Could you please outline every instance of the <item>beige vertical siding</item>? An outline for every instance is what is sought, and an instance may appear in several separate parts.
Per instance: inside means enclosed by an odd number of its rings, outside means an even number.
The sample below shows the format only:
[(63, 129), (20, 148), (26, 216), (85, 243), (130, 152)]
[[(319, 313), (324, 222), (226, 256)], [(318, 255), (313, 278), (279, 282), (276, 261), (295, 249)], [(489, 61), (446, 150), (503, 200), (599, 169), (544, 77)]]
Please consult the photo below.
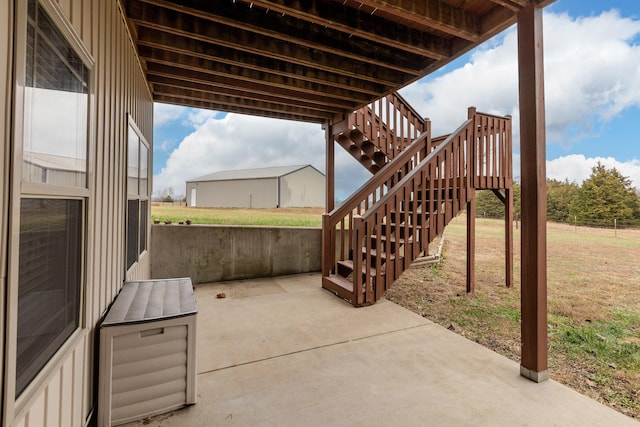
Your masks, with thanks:
[[(24, 402), (19, 402), (8, 425), (29, 427), (46, 425), (50, 427), (83, 426), (93, 409), (95, 330), (105, 312), (126, 279), (142, 279), (150, 277), (150, 256), (143, 254), (140, 261), (125, 275), (125, 227), (127, 131), (127, 114), (131, 115), (148, 142), (152, 145), (153, 103), (117, 0), (53, 0), (62, 12), (94, 59), (93, 80), (94, 105), (91, 114), (92, 142), (89, 182), (91, 193), (88, 208), (87, 263), (86, 267), (87, 285), (85, 291), (85, 329), (67, 341), (55, 366), (45, 368), (41, 387)], [(9, 59), (0, 63), (0, 99), (6, 100), (6, 113), (0, 117), (0, 134), (5, 140), (0, 156), (0, 162), (3, 166), (0, 181), (3, 190), (0, 208), (6, 213), (8, 190), (6, 148), (10, 139), (7, 126), (12, 108), (10, 92), (13, 85), (8, 73), (11, 69), (10, 47), (12, 35), (10, 2), (4, 1), (0, 7), (0, 57)], [(4, 243), (1, 248), (0, 271), (4, 288), (7, 256)], [(2, 241), (6, 243), (8, 233), (4, 215), (1, 222)], [(0, 311), (0, 319), (4, 319), (4, 312)], [(6, 306), (2, 301), (0, 310)]]
[[(7, 271), (8, 215), (5, 214), (9, 209), (8, 205), (9, 185), (9, 156), (12, 103), (12, 77), (11, 73), (13, 58), (11, 51), (13, 40), (13, 24), (11, 19), (13, 12), (11, 2), (3, 0), (0, 4), (0, 59), (0, 98), (2, 105), (0, 116), (0, 138), (2, 142), (0, 149), (0, 187), (2, 191), (0, 199), (0, 210), (2, 214), (0, 218), (0, 343), (0, 366), (4, 366), (5, 342), (4, 327), (5, 311)], [(2, 369), (0, 369), (0, 384), (4, 384)], [(2, 391), (0, 386), (0, 405), (3, 400)]]
[(324, 207), (325, 203), (325, 177), (311, 166), (308, 166), (280, 178), (280, 207)]
[(196, 188), (196, 201), (198, 207), (229, 207), (252, 208), (275, 208), (277, 204), (277, 178), (257, 178), (253, 179), (240, 179), (220, 181), (207, 181), (188, 183), (186, 189), (189, 199), (192, 188)]

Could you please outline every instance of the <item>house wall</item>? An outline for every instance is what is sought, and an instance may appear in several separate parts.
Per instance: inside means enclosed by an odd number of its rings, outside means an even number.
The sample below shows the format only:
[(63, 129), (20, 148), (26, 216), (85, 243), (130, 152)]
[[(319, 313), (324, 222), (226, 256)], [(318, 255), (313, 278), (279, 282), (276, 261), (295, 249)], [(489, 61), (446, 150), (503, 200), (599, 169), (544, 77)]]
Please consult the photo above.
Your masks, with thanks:
[(201, 182), (193, 182), (187, 183), (186, 193), (187, 195), (187, 205), (191, 207), (191, 189), (196, 188), (196, 207), (226, 207), (249, 208), (275, 208), (277, 205), (277, 180), (273, 178), (267, 179), (255, 179)]
[(325, 177), (310, 165), (304, 168), (284, 176), (280, 178), (280, 207), (324, 207), (325, 203)]
[[(4, 59), (0, 61), (0, 100), (2, 104), (0, 116), (0, 137), (2, 144), (0, 151), (0, 187), (2, 191), (0, 199), (0, 239), (0, 382), (4, 385), (3, 372), (5, 350), (6, 352), (5, 325), (4, 321), (6, 313), (5, 307), (7, 283), (7, 247), (9, 238), (8, 233), (8, 211), (9, 177), (10, 170), (8, 161), (9, 157), (12, 92), (10, 88), (12, 79), (11, 68), (13, 61), (12, 49), (13, 39), (13, 8), (11, 2), (3, 0), (0, 4), (0, 58)], [(0, 387), (0, 402), (4, 402), (4, 387)]]
[[(125, 217), (126, 205), (127, 113), (131, 116), (148, 142), (152, 143), (153, 103), (117, 0), (41, 0), (60, 14), (94, 60), (91, 106), (89, 120), (90, 133), (89, 170), (89, 195), (87, 205), (87, 222), (84, 301), (81, 322), (83, 326), (68, 339), (17, 401), (13, 398), (12, 381), (2, 377), (3, 403), (2, 426), (84, 426), (95, 407), (95, 344), (96, 327), (126, 279), (144, 279), (150, 277), (150, 256), (145, 252), (129, 272), (125, 272)], [(5, 139), (0, 155), (0, 185), (3, 191), (0, 206), (1, 212), (15, 212), (19, 197), (19, 185), (14, 183), (10, 189), (8, 178), (12, 168), (7, 156), (14, 137), (9, 125), (16, 119), (12, 97), (14, 89), (13, 77), (8, 74), (12, 68), (13, 6), (26, 3), (18, 0), (0, 2), (0, 74), (0, 97), (6, 105), (0, 118), (0, 136)], [(0, 263), (1, 293), (17, 285), (7, 282), (8, 240), (16, 240), (16, 230), (10, 231), (7, 215), (3, 214), (0, 226), (2, 241)], [(7, 295), (0, 293), (0, 320), (3, 350), (0, 357), (4, 357), (8, 346), (5, 332), (13, 329), (2, 324), (8, 307), (11, 313), (15, 308), (7, 305)]]

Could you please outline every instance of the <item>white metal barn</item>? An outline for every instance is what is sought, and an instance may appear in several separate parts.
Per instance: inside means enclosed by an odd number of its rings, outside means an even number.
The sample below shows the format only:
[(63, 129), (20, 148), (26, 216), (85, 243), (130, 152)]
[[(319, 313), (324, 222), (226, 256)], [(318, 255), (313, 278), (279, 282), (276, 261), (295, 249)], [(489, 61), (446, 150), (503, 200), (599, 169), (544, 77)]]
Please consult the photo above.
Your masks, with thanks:
[(309, 164), (293, 166), (272, 167), (252, 169), (220, 171), (191, 180), (186, 182), (186, 189), (187, 205), (193, 207), (237, 207), (252, 208), (323, 207), (325, 202), (325, 175)]

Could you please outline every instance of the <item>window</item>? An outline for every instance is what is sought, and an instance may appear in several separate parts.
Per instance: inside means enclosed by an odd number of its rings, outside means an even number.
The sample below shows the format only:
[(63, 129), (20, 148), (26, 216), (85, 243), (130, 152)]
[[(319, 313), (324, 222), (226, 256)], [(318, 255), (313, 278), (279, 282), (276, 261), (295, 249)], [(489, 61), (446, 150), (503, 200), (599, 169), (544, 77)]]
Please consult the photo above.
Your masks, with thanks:
[(34, 1), (29, 1), (26, 66), (23, 162), (23, 180), (29, 182), (78, 187), (82, 188), (87, 186), (86, 172), (88, 84), (88, 69), (40, 6), (36, 7)]
[(135, 124), (130, 120), (128, 131), (128, 161), (127, 192), (128, 196), (127, 205), (127, 244), (126, 265), (128, 270), (139, 260), (139, 256), (147, 249), (147, 238), (149, 207), (148, 195), (149, 189), (148, 167), (149, 163), (149, 147)]
[(85, 211), (89, 194), (87, 179), (88, 116), (89, 102), (89, 68), (46, 12), (35, 0), (29, 0), (27, 10), (24, 105), (22, 133), (22, 181), (19, 212), (19, 246), (17, 280), (17, 312), (15, 376), (16, 381), (15, 396), (19, 396), (80, 325), (81, 299), (84, 280), (83, 274), (85, 227)]
[(16, 390), (19, 395), (62, 344), (79, 325), (81, 273), (81, 261), (83, 204), (81, 200), (41, 199), (22, 199), (20, 210), (21, 217), (20, 236), (17, 358)]

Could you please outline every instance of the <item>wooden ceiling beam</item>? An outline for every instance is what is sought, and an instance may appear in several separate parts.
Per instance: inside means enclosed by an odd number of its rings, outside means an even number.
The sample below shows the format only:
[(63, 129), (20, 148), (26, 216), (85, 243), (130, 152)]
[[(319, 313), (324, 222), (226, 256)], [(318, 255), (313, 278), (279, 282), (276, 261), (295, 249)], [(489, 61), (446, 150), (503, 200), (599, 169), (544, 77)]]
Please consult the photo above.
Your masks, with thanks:
[(232, 106), (241, 107), (248, 111), (260, 112), (265, 115), (271, 111), (276, 111), (304, 116), (317, 121), (322, 121), (334, 116), (325, 112), (303, 108), (296, 106), (289, 106), (276, 103), (259, 101), (259, 100), (240, 99), (229, 96), (219, 95), (212, 99), (209, 94), (195, 90), (174, 88), (161, 85), (154, 85), (158, 98), (163, 97), (169, 97), (186, 101), (197, 101), (203, 103), (214, 103), (223, 106)]
[(209, 66), (211, 61), (156, 49), (144, 50), (147, 63), (147, 72), (162, 71), (168, 74), (178, 75), (187, 73), (192, 74), (197, 73), (198, 78), (205, 80), (208, 76), (211, 80), (216, 76), (223, 78), (232, 78), (242, 85), (259, 84), (268, 85), (276, 90), (294, 88), (302, 94), (315, 95), (324, 95), (356, 104), (365, 103), (370, 99), (370, 95), (358, 92), (357, 88), (345, 89), (337, 88), (327, 84), (319, 84), (288, 77), (280, 76), (269, 73), (259, 72), (229, 65), (221, 67), (216, 64)]
[(241, 105), (225, 105), (218, 102), (198, 100), (189, 100), (167, 95), (159, 95), (154, 96), (154, 101), (164, 103), (188, 107), (205, 109), (209, 110), (265, 117), (270, 118), (286, 120), (290, 120), (320, 124), (324, 123), (330, 118), (326, 117), (319, 118), (314, 116), (306, 116), (301, 114), (291, 113), (284, 113), (277, 111), (263, 111), (265, 110), (256, 111), (246, 108)]
[[(202, 46), (197, 42), (185, 38), (185, 44), (180, 44), (181, 48), (163, 44), (158, 38), (154, 36), (153, 41), (137, 40), (138, 49), (142, 56), (153, 55), (149, 49), (163, 50), (177, 54), (190, 56), (211, 61), (211, 66), (217, 63), (244, 68), (261, 73), (267, 73), (314, 83), (328, 85), (339, 89), (352, 90), (356, 88), (360, 92), (369, 96), (377, 94), (384, 90), (386, 86), (339, 75), (308, 67), (301, 66), (282, 61), (276, 63), (263, 57), (245, 55), (233, 49), (216, 46), (212, 46), (212, 49), (198, 50), (189, 48), (193, 43), (194, 47)], [(171, 37), (180, 37), (178, 36), (166, 36)]]
[(259, 55), (280, 61), (287, 61), (304, 66), (317, 68), (351, 77), (394, 86), (406, 80), (407, 76), (402, 73), (386, 68), (382, 68), (368, 62), (350, 61), (333, 54), (264, 37), (256, 36), (250, 33), (221, 25), (214, 25), (204, 20), (197, 20), (187, 15), (178, 14), (162, 8), (149, 9), (148, 7), (140, 8), (138, 3), (128, 3), (127, 10), (132, 21), (137, 25), (138, 37), (142, 37), (141, 33), (142, 27), (150, 28), (208, 43), (217, 44), (239, 50), (246, 54)]
[[(398, 23), (404, 20), (419, 23), (421, 27), (430, 27), (456, 37), (461, 37), (470, 41), (477, 41), (481, 39), (476, 17), (448, 4), (433, 0), (397, 0), (393, 2), (378, 0), (358, 0), (358, 4), (366, 4), (373, 9), (375, 13), (369, 13), (344, 5), (342, 1), (310, 0), (297, 0), (292, 2), (284, 0), (242, 0), (242, 1), (287, 14), (312, 22), (365, 38), (400, 40), (399, 34), (404, 33), (419, 32), (413, 28)], [(399, 18), (395, 23), (376, 16), (375, 9), (386, 11)], [(420, 31), (423, 36), (422, 41), (426, 41), (435, 36), (431, 33)], [(380, 29), (388, 29), (389, 35), (379, 34)], [(404, 49), (410, 46), (405, 45)], [(446, 59), (442, 57), (437, 59)]]
[(325, 109), (337, 112), (342, 112), (352, 107), (353, 103), (334, 99), (329, 96), (324, 96), (302, 93), (293, 89), (280, 89), (274, 91), (272, 87), (260, 84), (242, 85), (230, 78), (203, 79), (196, 73), (187, 73), (177, 76), (173, 74), (155, 70), (148, 73), (148, 81), (154, 84), (170, 85), (174, 83), (176, 87), (186, 88), (191, 87), (198, 90), (211, 92), (213, 94), (219, 94), (231, 96), (268, 100), (272, 102), (282, 102), (286, 104), (292, 100), (301, 99), (298, 103), (312, 109)]
[[(332, 3), (316, 5), (317, 0), (303, 0), (302, 9), (287, 6), (292, 2), (247, 1), (235, 4), (221, 1), (197, 0), (182, 0), (179, 5), (167, 0), (141, 0), (146, 3), (169, 8), (177, 12), (189, 14), (194, 17), (198, 17), (272, 37), (281, 37), (288, 34), (283, 40), (290, 40), (294, 34), (296, 43), (313, 43), (315, 48), (330, 49), (332, 42), (338, 42), (332, 47), (338, 49), (342, 55), (363, 50), (370, 52), (376, 52), (376, 56), (383, 54), (385, 50), (398, 55), (399, 51), (413, 55), (419, 55), (439, 60), (448, 56), (449, 52), (448, 40), (395, 23), (391, 23), (350, 8), (341, 7), (340, 24), (334, 19), (321, 19), (323, 15), (334, 13)], [(311, 28), (308, 23), (316, 24)]]
[[(418, 75), (420, 71), (429, 61), (415, 52), (398, 51), (387, 46), (358, 38), (351, 38), (344, 34), (325, 27), (311, 26), (300, 20), (274, 13), (263, 13), (240, 4), (229, 4), (223, 1), (182, 0), (179, 4), (165, 0), (140, 0), (152, 7), (158, 7), (191, 16), (196, 19), (202, 19), (284, 42), (299, 45), (337, 55), (354, 60), (373, 64), (407, 74)], [(449, 53), (443, 50), (441, 54)]]
[(248, 100), (257, 102), (274, 104), (296, 108), (301, 108), (320, 113), (327, 112), (334, 114), (346, 111), (340, 108), (323, 107), (319, 105), (270, 95), (263, 95), (249, 92), (229, 90), (217, 90), (213, 91), (207, 85), (160, 77), (154, 77), (151, 81), (158, 93), (174, 96), (181, 96), (185, 94), (192, 97), (196, 94), (200, 94), (200, 99), (211, 100), (233, 98), (237, 99), (240, 97), (244, 100)]
[(529, 0), (490, 0), (491, 2), (501, 6), (509, 9), (515, 12), (517, 12), (527, 5), (529, 2)]

